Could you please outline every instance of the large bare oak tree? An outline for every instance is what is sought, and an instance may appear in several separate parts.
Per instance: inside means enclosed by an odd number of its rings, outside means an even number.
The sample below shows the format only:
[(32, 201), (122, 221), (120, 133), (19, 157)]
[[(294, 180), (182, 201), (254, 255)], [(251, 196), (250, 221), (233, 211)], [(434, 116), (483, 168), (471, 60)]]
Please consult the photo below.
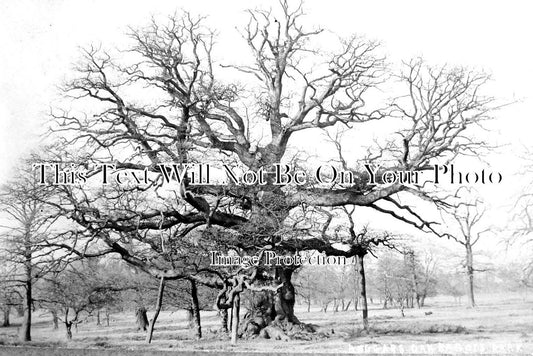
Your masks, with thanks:
[[(386, 66), (377, 43), (355, 36), (339, 40), (336, 53), (320, 49), (323, 30), (303, 27), (301, 5), (281, 1), (278, 9), (271, 11), (253, 10), (240, 34), (250, 53), (237, 64), (219, 62), (214, 32), (207, 27), (205, 19), (184, 13), (130, 32), (130, 47), (117, 53), (90, 46), (77, 66), (74, 79), (65, 84), (64, 92), (69, 104), (53, 110), (51, 130), (59, 145), (56, 163), (72, 163), (89, 168), (89, 181), (83, 185), (64, 185), (57, 188), (63, 200), (55, 206), (77, 225), (62, 236), (68, 241), (60, 245), (81, 256), (117, 253), (127, 262), (162, 280), (185, 279), (221, 289), (217, 303), (220, 308), (232, 308), (244, 289), (261, 290), (256, 309), (260, 319), (249, 330), (255, 334), (274, 323), (286, 331), (300, 322), (294, 314), (295, 293), (291, 280), (295, 265), (246, 269), (210, 267), (207, 252), (211, 249), (249, 254), (269, 249), (280, 252), (316, 250), (328, 255), (355, 256), (362, 250), (357, 239), (337, 235), (328, 227), (329, 211), (335, 207), (368, 207), (427, 232), (439, 234), (435, 225), (416, 208), (416, 201), (424, 201), (439, 207), (447, 203), (430, 185), (371, 184), (361, 163), (379, 163), (383, 169), (430, 170), (433, 164), (450, 162), (460, 154), (474, 154), (486, 144), (469, 133), (490, 116), (492, 100), (479, 93), (488, 76), (461, 68), (431, 67), (419, 59), (404, 63), (400, 73)], [(353, 133), (370, 122), (386, 120), (391, 123), (386, 144), (372, 146), (366, 156), (344, 160), (343, 164), (356, 178), (350, 185), (274, 185), (270, 174), (265, 185), (220, 185), (166, 184), (159, 165), (173, 161), (181, 169), (198, 162), (222, 162), (242, 170), (270, 169), (275, 164), (295, 161), (303, 137), (319, 129), (333, 134), (340, 125)], [(92, 178), (103, 173), (101, 163), (136, 172), (140, 178), (146, 169), (154, 180), (146, 184), (116, 187), (91, 184)], [(379, 105), (367, 103), (379, 97), (377, 89), (383, 82), (394, 85), (390, 100), (384, 99)], [(337, 140), (337, 148), (342, 151), (343, 141)], [(337, 155), (321, 159), (337, 160)]]

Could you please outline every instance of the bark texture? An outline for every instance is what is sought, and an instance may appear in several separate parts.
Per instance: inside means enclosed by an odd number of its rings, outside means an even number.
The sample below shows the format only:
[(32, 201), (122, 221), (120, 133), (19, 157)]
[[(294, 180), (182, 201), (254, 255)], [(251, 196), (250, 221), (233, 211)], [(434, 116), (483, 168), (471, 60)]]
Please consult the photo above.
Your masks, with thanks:
[(283, 285), (276, 292), (270, 291), (251, 292), (249, 310), (244, 317), (240, 333), (243, 337), (248, 338), (259, 336), (263, 338), (280, 340), (301, 339), (309, 340), (314, 338), (310, 335), (316, 331), (314, 326), (302, 323), (295, 315), (294, 311), (295, 297), (295, 289), (291, 279), (294, 271), (294, 267), (278, 267), (276, 270), (276, 282)]

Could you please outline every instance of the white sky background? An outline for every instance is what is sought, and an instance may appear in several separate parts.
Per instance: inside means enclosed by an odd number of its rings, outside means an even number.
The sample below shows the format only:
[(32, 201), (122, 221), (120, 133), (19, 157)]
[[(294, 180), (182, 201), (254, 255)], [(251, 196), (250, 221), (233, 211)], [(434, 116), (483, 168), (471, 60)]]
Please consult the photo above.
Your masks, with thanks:
[[(492, 169), (502, 171), (507, 184), (482, 190), (493, 206), (509, 204), (511, 195), (518, 193), (518, 179), (512, 177), (520, 163), (517, 157), (520, 144), (529, 144), (533, 125), (532, 108), (533, 60), (531, 4), (526, 1), (390, 1), (306, 0), (305, 7), (309, 22), (343, 36), (356, 33), (381, 41), (390, 61), (408, 60), (421, 55), (431, 64), (465, 65), (492, 73), (493, 82), (489, 85), (490, 94), (505, 102), (516, 100), (522, 101), (496, 113), (497, 121), (491, 124), (491, 136), (503, 144), (512, 144), (501, 153), (486, 157)], [(79, 46), (102, 43), (105, 47), (122, 43), (128, 25), (135, 27), (145, 25), (153, 14), (166, 15), (183, 8), (198, 14), (208, 15), (208, 24), (220, 33), (218, 57), (223, 58), (224, 54), (242, 50), (241, 39), (234, 28), (246, 22), (245, 9), (259, 6), (265, 8), (277, 5), (276, 1), (228, 1), (198, 0), (193, 2), (179, 1), (42, 1), (4, 1), (0, 2), (0, 163), (0, 183), (8, 178), (10, 168), (21, 154), (36, 146), (39, 133), (50, 104), (57, 94), (56, 87), (70, 71), (71, 65), (79, 56)], [(503, 222), (506, 214), (497, 214)]]

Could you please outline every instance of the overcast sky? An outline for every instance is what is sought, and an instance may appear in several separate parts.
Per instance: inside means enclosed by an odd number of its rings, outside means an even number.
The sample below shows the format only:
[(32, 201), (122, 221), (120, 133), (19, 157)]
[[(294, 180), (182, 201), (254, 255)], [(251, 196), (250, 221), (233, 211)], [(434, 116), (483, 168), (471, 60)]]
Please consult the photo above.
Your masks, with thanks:
[[(391, 61), (407, 60), (416, 56), (423, 56), (429, 63), (465, 65), (492, 73), (493, 81), (489, 87), (490, 94), (506, 102), (517, 100), (519, 102), (497, 113), (497, 119), (491, 126), (493, 136), (501, 143), (513, 144), (501, 154), (490, 157), (491, 165), (513, 174), (519, 162), (515, 157), (521, 144), (529, 143), (533, 124), (532, 111), (533, 55), (532, 42), (533, 26), (531, 6), (527, 1), (391, 1), (306, 0), (305, 7), (309, 22), (342, 35), (357, 33), (382, 42)], [(267, 8), (276, 4), (272, 1), (229, 1), (197, 0), (193, 2), (179, 1), (69, 1), (63, 0), (0, 1), (0, 121), (0, 180), (6, 179), (10, 168), (21, 154), (35, 146), (38, 141), (37, 133), (43, 126), (43, 120), (62, 80), (79, 54), (79, 47), (92, 43), (120, 44), (128, 27), (146, 24), (151, 15), (168, 14), (183, 8), (198, 14), (206, 14), (210, 25), (219, 31), (223, 50), (229, 53), (241, 49), (232, 46), (231, 39), (240, 40), (235, 27), (245, 23), (245, 9), (258, 6)], [(509, 197), (509, 185), (492, 191), (492, 203), (505, 202)], [(509, 163), (511, 167), (502, 166)]]

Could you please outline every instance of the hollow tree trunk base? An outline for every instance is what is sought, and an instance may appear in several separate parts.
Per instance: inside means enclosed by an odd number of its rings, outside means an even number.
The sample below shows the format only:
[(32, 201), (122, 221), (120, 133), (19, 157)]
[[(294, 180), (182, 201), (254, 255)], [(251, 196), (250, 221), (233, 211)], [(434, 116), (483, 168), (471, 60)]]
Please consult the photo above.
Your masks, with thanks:
[(303, 323), (294, 315), (295, 291), (291, 281), (293, 269), (279, 269), (277, 272), (277, 279), (284, 285), (275, 293), (271, 291), (252, 292), (250, 296), (250, 308), (242, 320), (242, 325), (240, 329), (240, 336), (244, 338), (249, 338), (260, 337), (285, 341), (293, 339), (310, 340), (314, 339), (319, 334), (313, 335), (316, 331), (316, 327), (312, 325)]

